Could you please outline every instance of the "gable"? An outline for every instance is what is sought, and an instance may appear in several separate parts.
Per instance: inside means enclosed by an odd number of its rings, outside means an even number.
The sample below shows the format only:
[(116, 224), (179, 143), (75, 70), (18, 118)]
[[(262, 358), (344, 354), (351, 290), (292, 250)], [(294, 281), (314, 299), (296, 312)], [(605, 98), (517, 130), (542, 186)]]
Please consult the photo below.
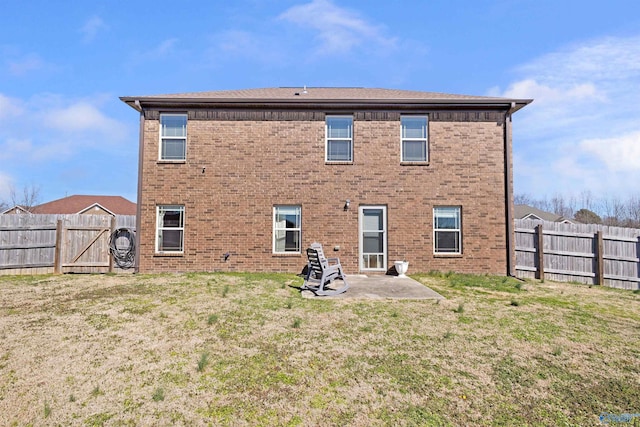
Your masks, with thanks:
[(115, 215), (114, 213), (97, 203), (92, 204), (94, 205), (89, 206), (78, 213), (79, 214), (83, 214), (88, 215), (86, 214), (95, 215)]
[(32, 213), (30, 212), (22, 206), (17, 205), (10, 208), (9, 208), (2, 212), (0, 212), (0, 214), (28, 214)]
[(543, 218), (540, 217), (535, 215), (535, 214), (532, 213), (527, 215), (522, 219), (530, 220), (543, 221)]

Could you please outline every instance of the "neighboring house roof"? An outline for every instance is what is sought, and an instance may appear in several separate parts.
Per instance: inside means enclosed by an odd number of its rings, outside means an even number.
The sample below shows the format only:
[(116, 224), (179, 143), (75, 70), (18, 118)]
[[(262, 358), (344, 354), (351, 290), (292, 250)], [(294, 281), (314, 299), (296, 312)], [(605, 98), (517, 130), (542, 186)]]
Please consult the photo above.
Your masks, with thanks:
[(534, 207), (526, 205), (514, 205), (514, 219), (526, 219), (542, 221), (557, 222), (573, 223), (571, 220), (567, 219), (562, 216), (549, 212), (543, 211)]
[(19, 205), (15, 205), (15, 206), (9, 208), (1, 212), (0, 213), (1, 214), (29, 214), (30, 212), (24, 207)]
[(38, 214), (71, 214), (84, 213), (89, 210), (97, 207), (113, 215), (136, 215), (136, 204), (120, 196), (73, 195), (71, 196), (56, 200), (36, 206), (31, 209), (31, 213)]
[(512, 99), (493, 97), (446, 94), (444, 93), (372, 88), (342, 87), (308, 87), (285, 87), (219, 91), (128, 97), (119, 98), (132, 107), (140, 111), (141, 105), (148, 106), (172, 104), (177, 105), (190, 105), (207, 103), (234, 104), (258, 102), (262, 105), (305, 104), (329, 104), (333, 103), (342, 104), (352, 103), (369, 105), (374, 104), (414, 105), (419, 104), (448, 105), (452, 106), (472, 104), (482, 106), (509, 108), (514, 112), (530, 103), (532, 99)]

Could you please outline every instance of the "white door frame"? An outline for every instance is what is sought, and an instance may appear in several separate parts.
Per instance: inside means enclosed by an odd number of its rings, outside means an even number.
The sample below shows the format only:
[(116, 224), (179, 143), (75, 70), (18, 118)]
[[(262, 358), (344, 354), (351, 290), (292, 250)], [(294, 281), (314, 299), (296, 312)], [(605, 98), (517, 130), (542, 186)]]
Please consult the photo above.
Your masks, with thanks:
[[(364, 205), (359, 207), (359, 248), (358, 252), (359, 260), (359, 267), (360, 271), (382, 271), (386, 272), (388, 267), (387, 232), (387, 207), (383, 205)], [(363, 248), (363, 233), (367, 231), (372, 232), (382, 232), (383, 244), (383, 249), (381, 267), (373, 268), (365, 268)], [(378, 210), (382, 212), (382, 230), (363, 230), (363, 222), (364, 210), (371, 210)]]

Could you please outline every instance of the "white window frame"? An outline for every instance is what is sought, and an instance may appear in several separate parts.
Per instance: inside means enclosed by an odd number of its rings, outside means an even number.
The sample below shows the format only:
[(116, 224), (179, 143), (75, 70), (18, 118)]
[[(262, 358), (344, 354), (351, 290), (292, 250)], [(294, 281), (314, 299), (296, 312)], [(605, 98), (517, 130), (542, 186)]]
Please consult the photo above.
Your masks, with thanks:
[[(156, 234), (155, 245), (156, 253), (184, 253), (185, 208), (184, 205), (158, 205), (156, 208)], [(169, 249), (169, 250), (160, 248), (161, 236), (164, 230), (176, 231), (180, 231), (180, 248), (175, 250)], [(177, 227), (166, 227), (162, 222), (161, 213), (168, 211), (179, 211), (180, 213), (181, 224)]]
[[(353, 116), (349, 115), (329, 115), (325, 117), (325, 161), (328, 163), (353, 162), (354, 145), (353, 140), (354, 123)], [(348, 119), (351, 121), (350, 132), (350, 137), (345, 138), (331, 137), (329, 135), (329, 121), (332, 119)], [(330, 141), (349, 141), (349, 159), (341, 159), (337, 160), (333, 159), (329, 159), (329, 149)]]
[[(187, 138), (188, 116), (186, 113), (161, 113), (159, 120), (159, 147), (158, 160), (165, 162), (182, 162), (186, 161), (187, 149)], [(163, 123), (163, 117), (182, 117), (185, 119), (184, 136), (167, 136), (163, 135), (164, 130)], [(163, 150), (164, 142), (169, 140), (174, 141), (183, 141), (184, 150), (183, 148), (184, 156), (181, 158), (167, 158), (163, 157)]]
[[(406, 163), (424, 163), (429, 161), (429, 146), (428, 142), (429, 134), (429, 119), (427, 115), (402, 115), (400, 122), (400, 150), (401, 162)], [(425, 120), (425, 134), (423, 138), (408, 138), (404, 136), (404, 131), (403, 120), (412, 118), (419, 118)], [(422, 142), (424, 145), (425, 158), (417, 160), (404, 158), (404, 148), (405, 142)]]
[[(272, 223), (273, 229), (272, 236), (272, 250), (273, 254), (301, 254), (301, 245), (302, 211), (301, 205), (275, 205), (273, 208), (273, 218)], [(298, 227), (287, 227), (285, 221), (284, 227), (276, 221), (279, 209), (290, 209), (293, 208), (297, 210), (296, 214), (298, 218)], [(287, 232), (292, 232), (297, 233), (298, 238), (297, 242), (298, 246), (296, 251), (286, 250), (286, 236)], [(282, 251), (277, 251), (276, 241), (283, 238), (285, 239), (285, 249)]]
[[(462, 206), (437, 206), (433, 208), (433, 250), (435, 255), (458, 255), (462, 254)], [(446, 209), (448, 210), (455, 209), (457, 214), (457, 223), (455, 228), (437, 228), (437, 218), (441, 216), (436, 214), (439, 209)], [(457, 251), (446, 251), (438, 250), (437, 245), (437, 234), (442, 232), (443, 233), (457, 233)]]

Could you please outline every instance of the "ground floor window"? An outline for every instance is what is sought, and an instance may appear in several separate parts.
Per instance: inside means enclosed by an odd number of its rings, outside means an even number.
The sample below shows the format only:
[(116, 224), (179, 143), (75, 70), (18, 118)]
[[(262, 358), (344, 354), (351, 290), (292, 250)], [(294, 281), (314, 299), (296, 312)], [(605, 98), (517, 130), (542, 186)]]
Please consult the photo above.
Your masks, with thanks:
[(161, 205), (157, 207), (157, 215), (156, 252), (184, 252), (184, 206), (178, 205)]
[(301, 206), (275, 206), (273, 210), (273, 253), (301, 253)]
[(439, 254), (461, 254), (461, 207), (457, 206), (446, 206), (444, 207), (434, 207), (434, 253)]

